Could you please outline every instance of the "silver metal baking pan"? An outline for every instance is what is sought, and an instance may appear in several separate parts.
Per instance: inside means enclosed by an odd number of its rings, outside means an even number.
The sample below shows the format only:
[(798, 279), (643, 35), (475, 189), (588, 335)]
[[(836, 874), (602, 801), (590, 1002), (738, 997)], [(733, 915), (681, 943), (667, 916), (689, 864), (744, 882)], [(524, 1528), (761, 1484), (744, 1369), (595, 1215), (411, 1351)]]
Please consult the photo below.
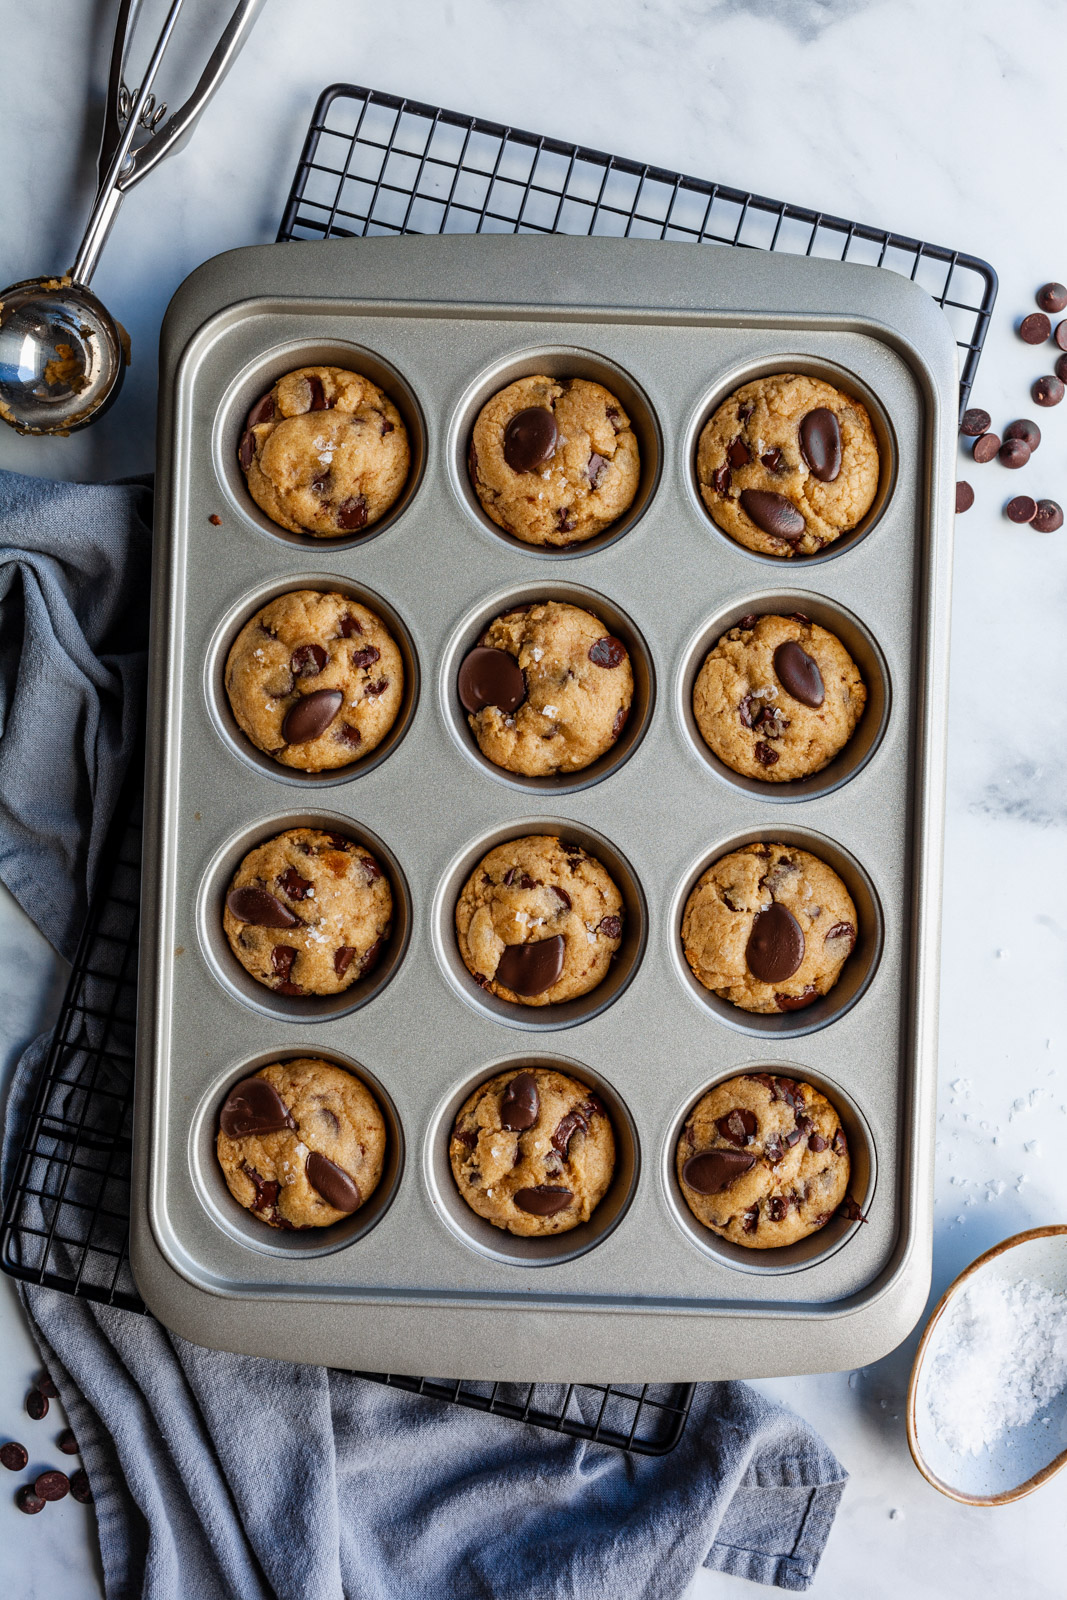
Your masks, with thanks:
[[(887, 272), (833, 263), (652, 242), (507, 236), (291, 244), (234, 251), (199, 268), (176, 294), (163, 331), (132, 1253), (138, 1286), (153, 1312), (184, 1336), (210, 1346), (343, 1366), (506, 1379), (666, 1380), (779, 1374), (868, 1363), (900, 1342), (922, 1311), (930, 1276), (938, 940), (956, 369), (949, 325), (922, 289)], [(756, 374), (789, 370), (819, 373), (865, 400), (879, 433), (884, 473), (876, 505), (862, 526), (815, 558), (775, 561), (746, 552), (712, 525), (694, 488), (694, 441), (716, 403)], [(392, 739), (365, 764), (312, 778), (277, 768), (242, 739), (220, 688), (226, 647), (244, 620), (275, 593), (315, 584), (357, 594), (389, 619), (408, 659), (408, 698)], [(750, 1068), (778, 1069), (826, 1088), (847, 1126), (865, 1224), (836, 1219), (810, 1239), (780, 1252), (745, 1252), (704, 1231), (687, 1212), (672, 1174), (672, 1151), (686, 1112), (712, 1082)], [(618, 747), (572, 778), (517, 780), (480, 758), (455, 697), (455, 665), (487, 620), (513, 603), (552, 595), (586, 604), (631, 646), (637, 686), (634, 714)], [(620, 394), (641, 439), (644, 475), (632, 512), (604, 535), (568, 552), (537, 551), (499, 533), (480, 512), (464, 470), (468, 432), (481, 403), (508, 380), (533, 371), (596, 377)], [(369, 1205), (330, 1231), (274, 1233), (231, 1201), (212, 1154), (218, 1109), (230, 1083), (274, 1057), (320, 1053), (360, 1073), (381, 1101), (391, 1133), (388, 1172)], [(745, 1015), (694, 984), (680, 951), (680, 912), (696, 876), (725, 849), (756, 838), (808, 845), (841, 873), (860, 908), (861, 938), (837, 988), (809, 1010), (770, 1018)], [(352, 364), (383, 385), (403, 412), (415, 447), (410, 485), (394, 513), (362, 537), (315, 541), (276, 529), (247, 498), (235, 453), (245, 411), (280, 373), (307, 362)], [(257, 841), (298, 823), (323, 823), (362, 838), (389, 867), (399, 912), (387, 959), (373, 977), (333, 999), (284, 998), (255, 985), (233, 961), (220, 929), (222, 894), (237, 860)], [(626, 938), (608, 980), (580, 1002), (541, 1009), (507, 1007), (474, 985), (457, 954), (451, 912), (464, 876), (495, 841), (546, 830), (586, 844), (610, 869), (627, 900)], [(708, 647), (743, 613), (767, 609), (801, 610), (836, 630), (862, 666), (872, 697), (857, 736), (825, 773), (788, 787), (739, 780), (706, 752), (691, 721), (690, 686)], [(613, 1187), (587, 1226), (553, 1240), (518, 1240), (475, 1218), (453, 1188), (445, 1147), (452, 1116), (471, 1088), (507, 1063), (554, 1062), (596, 1087), (612, 1114), (621, 1154)]]

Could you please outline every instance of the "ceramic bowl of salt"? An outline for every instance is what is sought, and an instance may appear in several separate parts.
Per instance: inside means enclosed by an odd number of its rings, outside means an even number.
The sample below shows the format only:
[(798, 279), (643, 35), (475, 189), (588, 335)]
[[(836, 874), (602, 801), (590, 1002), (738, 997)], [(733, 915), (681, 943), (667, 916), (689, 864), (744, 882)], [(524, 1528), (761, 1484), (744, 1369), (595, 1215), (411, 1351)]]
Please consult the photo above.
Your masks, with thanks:
[(967, 1267), (946, 1291), (925, 1328), (912, 1368), (907, 1405), (907, 1439), (916, 1466), (934, 1487), (957, 1501), (986, 1506), (1005, 1504), (1029, 1494), (1067, 1463), (1067, 1224), (1024, 1231), (995, 1246)]

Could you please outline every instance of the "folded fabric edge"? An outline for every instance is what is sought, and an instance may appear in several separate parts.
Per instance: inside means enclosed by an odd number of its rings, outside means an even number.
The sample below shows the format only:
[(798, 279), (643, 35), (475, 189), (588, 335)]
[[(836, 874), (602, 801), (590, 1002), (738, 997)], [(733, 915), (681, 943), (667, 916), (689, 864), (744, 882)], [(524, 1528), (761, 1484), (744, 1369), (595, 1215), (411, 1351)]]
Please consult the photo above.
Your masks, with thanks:
[[(846, 1473), (840, 1479), (811, 1487), (804, 1498), (796, 1495), (796, 1513), (793, 1521), (796, 1531), (795, 1540), (788, 1551), (743, 1547), (715, 1541), (703, 1564), (706, 1568), (794, 1592), (804, 1591), (810, 1587), (830, 1533), (847, 1481)], [(775, 1516), (780, 1529), (783, 1505), (781, 1488), (756, 1488), (747, 1486), (740, 1488), (731, 1511), (737, 1514), (741, 1510), (736, 1501), (775, 1495)], [(789, 1528), (776, 1532), (776, 1542), (788, 1544)]]

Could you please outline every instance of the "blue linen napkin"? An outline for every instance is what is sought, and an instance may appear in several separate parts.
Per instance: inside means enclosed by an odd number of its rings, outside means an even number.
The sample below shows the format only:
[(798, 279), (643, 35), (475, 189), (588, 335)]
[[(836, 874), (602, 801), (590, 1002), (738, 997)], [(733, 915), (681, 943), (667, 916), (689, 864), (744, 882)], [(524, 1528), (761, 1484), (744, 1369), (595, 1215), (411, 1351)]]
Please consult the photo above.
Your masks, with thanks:
[[(381, 1387), (348, 1373), (205, 1350), (170, 1333), (155, 1320), (28, 1285), (21, 1291), (36, 1340), (74, 1428), (93, 1490), (108, 1600), (261, 1600), (609, 1600), (678, 1597), (701, 1565), (789, 1590), (809, 1587), (845, 1486), (846, 1473), (810, 1425), (740, 1383), (700, 1384), (681, 1444), (666, 1457), (645, 1458)], [(149, 505), (145, 485), (71, 486), (0, 474), (0, 876), (57, 949), (73, 953), (107, 826), (143, 715)], [(7, 1105), (1, 1181), (6, 1189), (48, 1038), (32, 1043), (16, 1069)]]

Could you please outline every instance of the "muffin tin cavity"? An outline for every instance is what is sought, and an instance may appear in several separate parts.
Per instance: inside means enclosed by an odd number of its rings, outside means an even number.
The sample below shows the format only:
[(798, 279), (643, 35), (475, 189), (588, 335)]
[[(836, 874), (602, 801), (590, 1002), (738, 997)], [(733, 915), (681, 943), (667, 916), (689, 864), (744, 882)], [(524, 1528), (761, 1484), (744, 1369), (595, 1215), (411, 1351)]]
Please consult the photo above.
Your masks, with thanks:
[(700, 1099), (719, 1083), (751, 1073), (766, 1073), (808, 1083), (823, 1094), (837, 1110), (848, 1143), (851, 1166), (848, 1194), (866, 1218), (874, 1197), (876, 1177), (876, 1149), (870, 1126), (856, 1102), (833, 1079), (800, 1064), (758, 1061), (720, 1072), (689, 1097), (672, 1121), (661, 1154), (661, 1178), (668, 1208), (683, 1233), (704, 1255), (716, 1263), (740, 1271), (767, 1276), (789, 1274), (818, 1265), (844, 1247), (865, 1225), (837, 1213), (819, 1230), (792, 1244), (766, 1249), (749, 1249), (731, 1242), (700, 1223), (687, 1204), (676, 1175), (676, 1151), (688, 1117)]
[[(651, 653), (644, 638), (628, 614), (598, 592), (570, 583), (551, 582), (543, 584), (529, 583), (503, 590), (468, 613), (448, 642), (439, 671), (439, 691), (442, 716), (460, 747), (471, 762), (493, 779), (515, 788), (548, 794), (572, 793), (592, 786), (620, 769), (639, 745), (649, 725), (655, 701), (655, 674)], [(629, 655), (634, 685), (629, 716), (616, 743), (588, 767), (569, 773), (530, 777), (505, 770), (488, 759), (479, 748), (458, 695), (459, 668), (468, 651), (476, 645), (487, 627), (498, 617), (516, 608), (546, 601), (558, 601), (592, 612), (603, 624), (606, 633), (624, 642)]]
[[(358, 1062), (332, 1049), (324, 1051), (310, 1041), (306, 1046), (264, 1051), (225, 1072), (211, 1084), (194, 1112), (189, 1132), (188, 1157), (193, 1191), (214, 1223), (239, 1244), (282, 1259), (319, 1257), (351, 1246), (371, 1232), (388, 1210), (399, 1188), (405, 1160), (404, 1134), (396, 1109), (383, 1084)], [(232, 1085), (270, 1064), (300, 1057), (318, 1057), (348, 1072), (361, 1081), (377, 1102), (386, 1126), (386, 1152), (381, 1178), (373, 1193), (354, 1214), (330, 1226), (296, 1231), (271, 1227), (238, 1204), (229, 1191), (215, 1151), (221, 1108)]]
[[(334, 812), (288, 812), (257, 822), (231, 837), (214, 856), (201, 877), (197, 908), (197, 929), (202, 951), (212, 974), (229, 994), (255, 1011), (284, 1022), (306, 1023), (330, 1020), (352, 1012), (372, 1001), (387, 986), (403, 960), (411, 934), (412, 906), (407, 882), (395, 856), (379, 837), (353, 820)], [(229, 884), (240, 863), (250, 851), (287, 830), (302, 827), (340, 834), (365, 847), (376, 859), (388, 877), (393, 899), (391, 934), (375, 967), (344, 991), (331, 995), (284, 996), (251, 978), (234, 956), (223, 929), (223, 907)]]
[[(683, 651), (676, 684), (675, 708), (694, 753), (717, 778), (762, 801), (785, 802), (816, 799), (841, 787), (865, 767), (879, 747), (888, 724), (891, 700), (891, 682), (886, 660), (872, 633), (852, 612), (817, 595), (795, 589), (757, 592), (720, 610), (705, 623)], [(743, 616), (799, 613), (835, 635), (854, 660), (864, 680), (868, 697), (864, 711), (849, 741), (824, 769), (807, 777), (784, 783), (764, 782), (732, 771), (707, 745), (695, 719), (692, 693), (705, 659), (725, 633), (737, 625)]]
[[(678, 976), (697, 1004), (719, 1021), (742, 1032), (792, 1039), (819, 1031), (849, 1011), (858, 1002), (873, 981), (884, 943), (884, 924), (880, 901), (871, 879), (854, 857), (833, 841), (809, 830), (771, 825), (733, 835), (705, 853), (686, 876), (674, 896), (669, 915), (672, 957)], [(832, 989), (804, 1009), (778, 1014), (749, 1013), (704, 987), (691, 971), (685, 956), (681, 934), (682, 919), (690, 895), (703, 873), (721, 857), (754, 843), (783, 843), (809, 852), (827, 864), (842, 879), (854, 903), (859, 923), (857, 941)]]
[[(436, 1212), (451, 1232), (469, 1248), (499, 1263), (524, 1267), (558, 1265), (591, 1251), (613, 1232), (626, 1214), (637, 1187), (641, 1159), (636, 1127), (626, 1103), (607, 1080), (580, 1062), (561, 1056), (529, 1054), (496, 1061), (454, 1088), (436, 1110), (427, 1131), (423, 1155), (425, 1180)], [(616, 1159), (611, 1185), (585, 1224), (555, 1236), (519, 1237), (495, 1226), (470, 1209), (456, 1185), (449, 1160), (449, 1143), (456, 1116), (466, 1099), (483, 1083), (501, 1073), (526, 1068), (552, 1069), (585, 1083), (601, 1100), (613, 1125)]]
[[(221, 620), (212, 638), (204, 664), (204, 693), (211, 721), (229, 751), (269, 779), (283, 783), (324, 787), (348, 782), (375, 770), (398, 746), (411, 724), (419, 698), (420, 668), (411, 633), (395, 609), (374, 591), (340, 576), (315, 572), (271, 582), (244, 596)], [(377, 613), (399, 648), (404, 670), (404, 691), (399, 712), (389, 732), (372, 751), (348, 765), (319, 772), (305, 772), (282, 765), (255, 746), (240, 727), (231, 708), (224, 681), (227, 658), (237, 636), (251, 617), (273, 600), (299, 590), (340, 593)]]
[[(887, 412), (874, 392), (852, 372), (833, 363), (797, 354), (782, 354), (737, 367), (728, 376), (719, 379), (702, 400), (685, 431), (682, 448), (687, 491), (708, 527), (733, 551), (769, 566), (786, 569), (819, 565), (855, 547), (875, 528), (891, 499), (897, 478), (897, 440)], [(862, 402), (870, 416), (879, 452), (879, 483), (872, 505), (856, 527), (844, 533), (817, 554), (780, 557), (750, 550), (736, 541), (713, 520), (701, 496), (697, 470), (697, 448), (702, 431), (716, 410), (740, 387), (756, 379), (789, 372), (816, 377)]]
[[(551, 345), (517, 353), (499, 361), (478, 376), (463, 395), (450, 423), (447, 447), (448, 468), (454, 492), (473, 519), (508, 547), (533, 557), (564, 559), (581, 557), (604, 550), (631, 531), (647, 509), (655, 493), (662, 472), (663, 448), (660, 426), (649, 399), (634, 378), (608, 358), (584, 348)], [(637, 492), (628, 510), (616, 522), (598, 534), (570, 548), (533, 546), (499, 528), (484, 512), (469, 476), (468, 453), (474, 424), (483, 406), (497, 393), (520, 378), (539, 374), (555, 378), (579, 378), (594, 381), (611, 391), (620, 400), (627, 413), (640, 450), (641, 469)]]
[[(303, 549), (344, 550), (365, 544), (393, 525), (415, 498), (426, 464), (426, 426), (415, 393), (399, 371), (370, 349), (337, 339), (313, 341), (302, 340), (275, 346), (243, 369), (226, 390), (215, 418), (212, 445), (216, 475), (240, 516), (273, 537)], [(238, 447), (250, 408), (284, 375), (301, 367), (329, 365), (359, 372), (384, 391), (400, 413), (408, 433), (410, 467), (405, 487), (391, 509), (369, 528), (347, 537), (325, 538), (290, 531), (273, 522), (250, 496), (238, 459)]]
[[(615, 1002), (630, 984), (643, 956), (648, 934), (648, 915), (644, 893), (629, 862), (606, 838), (588, 828), (565, 819), (542, 817), (500, 827), (484, 834), (464, 848), (447, 869), (436, 891), (432, 913), (432, 941), (441, 968), (459, 995), (485, 1017), (508, 1026), (535, 1031), (555, 1031), (589, 1021)], [(481, 988), (469, 972), (460, 954), (455, 927), (455, 908), (462, 889), (481, 859), (492, 849), (506, 841), (531, 835), (552, 835), (577, 845), (599, 860), (618, 887), (625, 909), (622, 941), (605, 978), (594, 989), (573, 1000), (538, 1007), (507, 1002)]]

